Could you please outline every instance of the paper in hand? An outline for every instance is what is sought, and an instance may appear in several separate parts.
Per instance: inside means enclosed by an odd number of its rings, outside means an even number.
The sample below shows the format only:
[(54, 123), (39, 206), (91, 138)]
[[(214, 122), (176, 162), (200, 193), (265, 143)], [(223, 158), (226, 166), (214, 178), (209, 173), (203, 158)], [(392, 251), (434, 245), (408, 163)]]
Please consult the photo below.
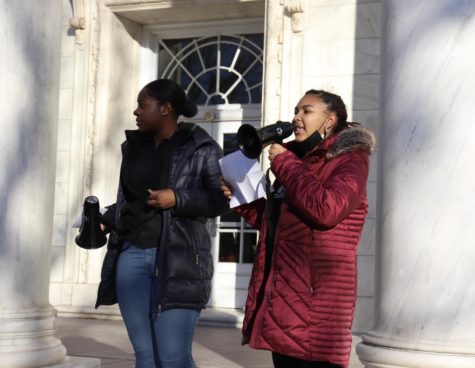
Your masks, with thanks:
[(230, 184), (234, 190), (230, 202), (230, 207), (232, 208), (242, 204), (249, 203), (259, 198), (266, 197), (265, 186), (265, 176), (262, 170), (261, 170), (259, 162), (255, 159), (251, 159), (247, 157), (239, 150), (238, 150), (220, 159), (219, 162), (224, 180)]

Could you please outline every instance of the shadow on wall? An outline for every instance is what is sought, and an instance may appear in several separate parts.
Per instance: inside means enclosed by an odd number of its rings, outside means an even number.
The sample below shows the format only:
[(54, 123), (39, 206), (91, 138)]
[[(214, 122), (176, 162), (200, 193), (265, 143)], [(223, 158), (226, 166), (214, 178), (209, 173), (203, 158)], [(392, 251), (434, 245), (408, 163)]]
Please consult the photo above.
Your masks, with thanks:
[[(136, 103), (136, 98), (141, 87), (137, 83), (140, 68), (137, 48), (141, 48), (142, 26), (115, 15), (108, 8), (100, 8), (96, 17), (92, 17), (87, 30), (89, 36), (83, 47), (83, 53), (75, 53), (74, 68), (82, 67), (84, 75), (76, 76), (72, 88), (74, 104), (80, 106), (73, 111), (80, 111), (80, 116), (72, 116), (72, 134), (81, 134), (74, 138), (79, 142), (71, 146), (68, 169), (75, 175), (69, 175), (66, 194), (68, 196), (67, 219), (74, 218), (81, 213), (84, 198), (89, 195), (98, 195), (102, 207), (114, 203), (119, 179), (119, 169), (121, 154), (120, 145), (125, 140), (124, 130), (136, 128), (133, 113)], [(80, 280), (89, 284), (98, 282), (102, 260), (106, 249), (80, 253), (74, 241), (79, 229), (71, 229), (72, 223), (66, 222), (58, 231), (65, 232), (65, 252), (58, 252), (52, 260), (52, 267), (62, 271), (63, 265), (74, 264), (74, 271), (71, 271), (73, 284)], [(62, 37), (74, 37), (74, 31), (70, 27)], [(80, 261), (88, 264), (87, 270), (81, 270)], [(60, 279), (55, 280), (56, 283), (64, 283), (64, 270)], [(86, 303), (89, 308), (95, 303)], [(96, 11), (92, 10), (89, 16)], [(67, 9), (63, 14), (69, 13)]]
[[(108, 79), (108, 91), (98, 91), (108, 94), (108, 99), (109, 107), (106, 111), (107, 122), (99, 121), (94, 122), (98, 129), (106, 128), (111, 134), (104, 134), (100, 136), (104, 138), (100, 143), (105, 150), (104, 154), (111, 155), (116, 155), (120, 152), (119, 148), (120, 144), (125, 138), (123, 130), (136, 128), (133, 112), (135, 108), (137, 95), (142, 87), (137, 82), (140, 69), (135, 56), (136, 48), (145, 47), (142, 43), (142, 26), (120, 16), (112, 15), (113, 19), (111, 26), (118, 34), (110, 40), (114, 48), (108, 51), (112, 53), (112, 63), (107, 66), (107, 68), (113, 70)], [(119, 133), (119, 139), (117, 140), (117, 133)], [(117, 102), (124, 102), (116, 105)]]

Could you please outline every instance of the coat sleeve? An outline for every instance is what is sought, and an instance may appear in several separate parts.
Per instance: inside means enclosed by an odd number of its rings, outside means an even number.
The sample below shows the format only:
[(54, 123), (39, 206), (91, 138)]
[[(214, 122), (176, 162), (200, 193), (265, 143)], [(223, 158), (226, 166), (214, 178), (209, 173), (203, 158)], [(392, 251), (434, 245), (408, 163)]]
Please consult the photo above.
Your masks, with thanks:
[(250, 203), (246, 204), (236, 207), (234, 211), (245, 219), (245, 221), (255, 229), (260, 229), (262, 222), (262, 218), (265, 212), (266, 199), (261, 198), (257, 200)]
[(112, 232), (110, 231), (115, 230), (116, 226), (115, 221), (116, 215), (117, 205), (115, 202), (114, 204), (104, 207), (106, 208), (106, 212), (105, 212), (101, 215), (100, 216), (101, 223), (105, 226), (105, 228), (104, 232), (107, 233)]
[(210, 217), (215, 217), (220, 215), (229, 210), (229, 205), (227, 200), (220, 189), (220, 184), (221, 172), (218, 161), (222, 156), (222, 152), (220, 148), (217, 144), (211, 144), (209, 149), (199, 174), (202, 182), (201, 188), (174, 188), (176, 199), (176, 206), (173, 211), (175, 215), (197, 217), (197, 216)]
[(317, 172), (311, 170), (311, 166), (301, 161), (291, 151), (286, 151), (277, 156), (271, 164), (271, 168), (286, 190), (288, 199), (303, 215), (315, 225), (330, 228), (335, 226), (351, 213), (360, 203), (366, 190), (366, 184), (369, 168), (369, 162), (368, 155), (362, 151), (352, 151), (333, 159), (331, 163), (334, 167), (328, 178), (322, 181)]

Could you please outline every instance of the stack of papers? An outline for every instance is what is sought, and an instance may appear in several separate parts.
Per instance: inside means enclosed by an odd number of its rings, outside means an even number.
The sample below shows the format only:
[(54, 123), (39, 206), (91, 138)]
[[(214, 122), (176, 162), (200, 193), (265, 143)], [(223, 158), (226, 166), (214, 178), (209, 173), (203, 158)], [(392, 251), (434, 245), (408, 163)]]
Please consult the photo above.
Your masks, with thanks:
[(266, 196), (265, 187), (266, 179), (264, 174), (257, 159), (251, 159), (247, 157), (239, 150), (238, 150), (220, 159), (219, 162), (224, 180), (232, 186), (233, 190), (233, 194), (230, 201), (230, 207), (233, 208), (242, 204), (249, 203), (255, 200)]

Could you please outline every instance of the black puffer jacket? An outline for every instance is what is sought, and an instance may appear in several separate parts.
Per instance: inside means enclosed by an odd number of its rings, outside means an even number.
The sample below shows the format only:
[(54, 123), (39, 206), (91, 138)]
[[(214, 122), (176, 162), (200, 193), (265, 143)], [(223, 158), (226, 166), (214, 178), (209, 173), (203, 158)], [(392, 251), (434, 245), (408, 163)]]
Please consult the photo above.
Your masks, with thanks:
[[(159, 250), (157, 305), (159, 309), (186, 308), (200, 309), (205, 307), (210, 296), (213, 267), (211, 252), (211, 242), (207, 227), (210, 218), (220, 215), (228, 209), (228, 204), (220, 189), (220, 178), (221, 174), (218, 161), (222, 156), (222, 151), (218, 144), (199, 126), (187, 123), (179, 123), (178, 128), (181, 133), (177, 146), (172, 154), (168, 187), (174, 190), (176, 198), (176, 208), (163, 211), (163, 228)], [(115, 292), (115, 265), (121, 243), (114, 232), (109, 237), (108, 251), (104, 260), (96, 307), (103, 304), (111, 305), (117, 302)], [(110, 219), (113, 215), (116, 226), (120, 223), (120, 213), (125, 201), (122, 189), (119, 184), (117, 202), (108, 212), (106, 216)], [(123, 159), (127, 154), (127, 141), (122, 144)]]

